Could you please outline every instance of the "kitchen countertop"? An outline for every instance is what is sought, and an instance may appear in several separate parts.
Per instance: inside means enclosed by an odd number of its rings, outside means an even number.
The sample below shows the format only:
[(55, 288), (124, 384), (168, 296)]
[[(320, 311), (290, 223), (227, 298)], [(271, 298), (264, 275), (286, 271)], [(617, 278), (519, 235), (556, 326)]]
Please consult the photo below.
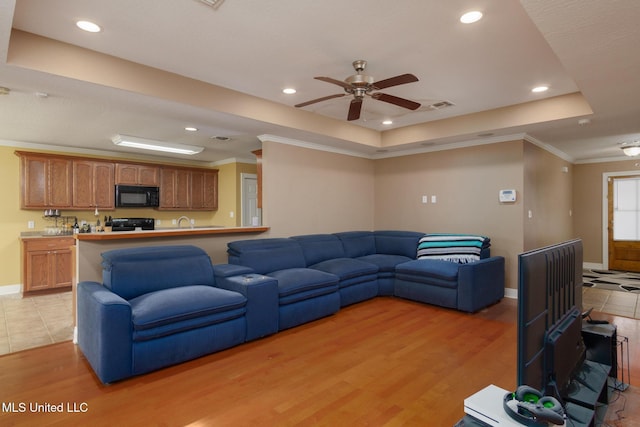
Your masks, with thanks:
[(51, 238), (72, 238), (75, 236), (72, 234), (46, 234), (41, 231), (31, 231), (27, 232), (20, 232), (20, 239), (30, 239)]
[[(260, 233), (268, 231), (270, 227), (262, 226), (251, 226), (247, 227), (210, 227), (178, 228), (160, 228), (153, 230), (143, 230), (129, 231), (107, 232), (81, 233), (73, 235), (78, 241), (84, 241), (118, 240), (180, 236), (190, 236), (214, 234)], [(47, 237), (56, 237), (54, 236), (44, 236)]]

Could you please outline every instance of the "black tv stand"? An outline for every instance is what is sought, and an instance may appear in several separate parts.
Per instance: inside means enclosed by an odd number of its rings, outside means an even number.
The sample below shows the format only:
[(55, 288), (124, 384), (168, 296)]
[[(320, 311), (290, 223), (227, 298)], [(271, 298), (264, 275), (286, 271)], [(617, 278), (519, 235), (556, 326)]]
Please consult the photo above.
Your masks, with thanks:
[(574, 426), (597, 427), (596, 420), (603, 420), (605, 417), (610, 397), (608, 383), (611, 366), (599, 363), (589, 360), (585, 360), (580, 369), (573, 378), (566, 395), (562, 397), (566, 404), (566, 411), (568, 418), (572, 420)]

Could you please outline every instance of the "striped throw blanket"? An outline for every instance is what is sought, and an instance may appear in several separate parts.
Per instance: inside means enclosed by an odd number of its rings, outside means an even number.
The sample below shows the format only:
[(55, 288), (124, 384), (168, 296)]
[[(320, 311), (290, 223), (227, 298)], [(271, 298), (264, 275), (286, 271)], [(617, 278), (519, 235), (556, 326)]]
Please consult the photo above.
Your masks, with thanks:
[(469, 263), (479, 260), (482, 249), (490, 247), (490, 239), (484, 236), (461, 234), (433, 233), (435, 234), (427, 234), (419, 240), (417, 251), (417, 259), (436, 259), (460, 263)]

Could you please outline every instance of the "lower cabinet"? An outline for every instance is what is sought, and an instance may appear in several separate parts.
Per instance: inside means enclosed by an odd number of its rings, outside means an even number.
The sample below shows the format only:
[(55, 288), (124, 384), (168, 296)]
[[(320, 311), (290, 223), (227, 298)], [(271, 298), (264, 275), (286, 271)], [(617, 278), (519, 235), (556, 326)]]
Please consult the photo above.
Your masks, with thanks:
[(73, 285), (74, 271), (74, 251), (75, 239), (71, 237), (42, 237), (42, 238), (22, 239), (23, 273), (23, 293), (60, 288), (69, 288)]

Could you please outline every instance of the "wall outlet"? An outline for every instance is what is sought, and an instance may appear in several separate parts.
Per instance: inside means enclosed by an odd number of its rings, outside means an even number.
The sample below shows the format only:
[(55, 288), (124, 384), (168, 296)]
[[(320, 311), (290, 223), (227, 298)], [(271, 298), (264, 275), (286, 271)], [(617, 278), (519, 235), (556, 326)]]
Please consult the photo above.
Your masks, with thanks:
[(229, 217), (232, 218), (236, 217), (235, 216), (234, 211), (230, 211), (229, 213)]
[(34, 229), (35, 227), (35, 222), (33, 221), (28, 221), (28, 229)]
[(177, 225), (177, 220), (176, 219), (172, 219), (172, 225)]
[(163, 222), (159, 219), (156, 219), (155, 221), (155, 225), (159, 225), (157, 226), (161, 225), (161, 222)]
[(195, 225), (195, 219), (190, 219), (190, 221), (191, 225)]
[(427, 204), (428, 202), (428, 196), (424, 195), (422, 197), (422, 202), (423, 204)]
[(431, 203), (435, 204), (437, 202), (437, 198), (436, 195), (432, 195), (431, 198)]

